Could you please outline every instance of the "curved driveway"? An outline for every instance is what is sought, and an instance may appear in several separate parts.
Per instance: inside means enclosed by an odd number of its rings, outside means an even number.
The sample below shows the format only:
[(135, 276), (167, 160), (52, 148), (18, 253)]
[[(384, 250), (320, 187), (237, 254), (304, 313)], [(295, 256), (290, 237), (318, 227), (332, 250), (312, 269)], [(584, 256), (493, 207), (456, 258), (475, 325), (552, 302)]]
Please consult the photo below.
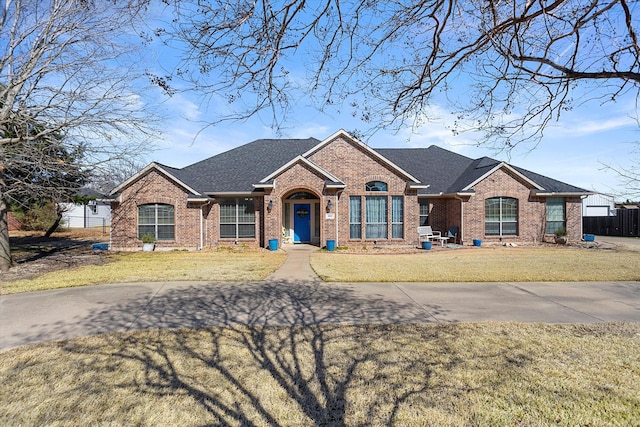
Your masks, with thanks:
[(0, 296), (0, 350), (31, 343), (64, 339), (93, 334), (152, 328), (219, 326), (239, 323), (253, 325), (302, 325), (322, 322), (359, 324), (368, 323), (487, 321), (543, 322), (552, 323), (586, 323), (619, 321), (640, 322), (640, 282), (528, 283), (326, 283), (319, 280), (308, 264), (308, 253), (318, 248), (287, 247), (289, 255), (283, 267), (264, 281), (247, 283), (173, 282), (118, 284), (73, 288)]

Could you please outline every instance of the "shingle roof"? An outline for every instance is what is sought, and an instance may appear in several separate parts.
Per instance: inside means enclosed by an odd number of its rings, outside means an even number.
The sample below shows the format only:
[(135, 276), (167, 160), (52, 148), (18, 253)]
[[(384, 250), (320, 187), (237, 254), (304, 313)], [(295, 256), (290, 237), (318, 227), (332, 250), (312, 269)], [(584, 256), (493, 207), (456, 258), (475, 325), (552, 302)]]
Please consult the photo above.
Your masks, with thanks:
[[(321, 142), (313, 137), (305, 139), (260, 139), (201, 161), (181, 169), (160, 165), (170, 174), (201, 194), (214, 193), (235, 193), (250, 192), (254, 190), (253, 186), (292, 160), (310, 150)], [(472, 159), (436, 146), (425, 148), (401, 148), (375, 149), (376, 152), (419, 180), (423, 184), (429, 184), (428, 188), (419, 190), (419, 195), (429, 195), (452, 194), (474, 191), (466, 188), (503, 162), (487, 157)], [(565, 193), (588, 193), (588, 191), (509, 164), (513, 169), (548, 192)]]
[(461, 155), (433, 145), (427, 148), (397, 149), (376, 149), (376, 151), (404, 169), (420, 180), (424, 184), (430, 185), (427, 189), (419, 190), (419, 194), (427, 195), (444, 193), (445, 194), (451, 193), (453, 185), (461, 174), (472, 164), (473, 159)]
[(260, 139), (201, 161), (179, 170), (174, 170), (177, 178), (188, 184), (201, 193), (249, 192), (254, 190), (251, 184), (255, 184), (297, 156), (307, 151), (319, 143), (320, 141), (314, 138), (305, 139)]
[(511, 165), (516, 170), (541, 186), (544, 190), (544, 192), (565, 193), (589, 193), (591, 192), (582, 188), (565, 183), (515, 166)]

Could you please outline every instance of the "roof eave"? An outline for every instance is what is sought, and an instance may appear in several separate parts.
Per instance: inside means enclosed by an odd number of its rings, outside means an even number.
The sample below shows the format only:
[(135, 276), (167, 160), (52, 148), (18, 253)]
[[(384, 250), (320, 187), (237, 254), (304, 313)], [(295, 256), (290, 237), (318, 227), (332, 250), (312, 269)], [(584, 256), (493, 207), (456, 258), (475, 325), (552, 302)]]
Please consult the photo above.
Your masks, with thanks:
[(419, 194), (418, 197), (421, 198), (442, 198), (465, 197), (470, 197), (475, 195), (475, 192), (471, 191), (472, 192), (466, 191), (468, 192), (463, 192), (445, 193), (443, 192), (431, 194)]
[(532, 194), (536, 196), (543, 197), (571, 197), (586, 196), (591, 195), (596, 193), (590, 192), (586, 191), (582, 192), (567, 192), (557, 191), (559, 192), (540, 191), (532, 190)]
[(273, 183), (264, 183), (252, 184), (252, 187), (256, 189), (274, 189), (275, 187), (275, 182), (271, 182)]
[(217, 197), (238, 196), (256, 196), (256, 193), (252, 191), (229, 191), (227, 192), (205, 192), (206, 196), (214, 198)]
[(276, 170), (266, 177), (261, 180), (259, 184), (264, 184), (271, 180), (274, 180), (276, 176), (280, 174), (294, 165), (299, 162), (301, 162), (323, 175), (329, 180), (333, 182), (342, 182), (339, 178), (335, 176), (323, 168), (301, 155), (299, 155)]

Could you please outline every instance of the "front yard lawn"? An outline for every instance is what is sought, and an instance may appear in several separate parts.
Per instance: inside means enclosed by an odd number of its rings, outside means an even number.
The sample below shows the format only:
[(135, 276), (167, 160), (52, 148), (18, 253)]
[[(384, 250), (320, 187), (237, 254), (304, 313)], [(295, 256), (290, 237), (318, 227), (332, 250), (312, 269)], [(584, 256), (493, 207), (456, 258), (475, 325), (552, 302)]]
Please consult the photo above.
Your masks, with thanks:
[(504, 282), (588, 281), (640, 281), (640, 253), (631, 251), (543, 247), (499, 247), (469, 248), (440, 251), (424, 251), (420, 253), (388, 255), (351, 254), (335, 252), (318, 252), (311, 256), (311, 266), (323, 280), (339, 282)]
[[(515, 282), (530, 281), (536, 282), (555, 281), (640, 281), (640, 256), (638, 252), (619, 250), (606, 250), (545, 247), (509, 247), (469, 248), (408, 253), (361, 254), (319, 251), (311, 255), (311, 266), (324, 281), (351, 282)], [(125, 253), (105, 255), (82, 255), (83, 257), (104, 258), (99, 265), (65, 266), (65, 256), (59, 256), (60, 265), (56, 270), (20, 280), (4, 280), (0, 276), (0, 294), (5, 294), (97, 284), (154, 281), (260, 281), (281, 266), (286, 258), (286, 252), (246, 248), (223, 248), (216, 250), (194, 252), (180, 251), (144, 253)]]
[(634, 324), (554, 325), (502, 323), (365, 326), (323, 325), (269, 327), (245, 326), (191, 330), (152, 330), (90, 337), (31, 346), (0, 352), (0, 418), (4, 425), (34, 425), (241, 426), (330, 426), (394, 425), (403, 426), (514, 426), (625, 426), (640, 425), (640, 325)]
[(126, 253), (107, 255), (107, 262), (101, 265), (89, 265), (49, 272), (33, 278), (7, 282), (0, 281), (0, 294), (8, 294), (30, 291), (111, 283), (159, 281), (255, 281), (262, 280), (279, 267), (287, 257), (283, 251), (271, 252), (260, 249), (232, 250), (221, 249), (213, 251), (200, 251), (196, 252), (180, 251), (144, 253)]

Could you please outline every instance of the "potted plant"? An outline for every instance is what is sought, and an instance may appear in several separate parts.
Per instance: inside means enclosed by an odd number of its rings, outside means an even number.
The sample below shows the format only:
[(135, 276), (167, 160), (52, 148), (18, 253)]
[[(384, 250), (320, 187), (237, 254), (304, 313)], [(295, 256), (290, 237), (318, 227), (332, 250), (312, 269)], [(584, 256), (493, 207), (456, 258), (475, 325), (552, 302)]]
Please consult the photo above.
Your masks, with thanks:
[(560, 228), (554, 233), (555, 235), (555, 243), (558, 244), (566, 244), (568, 240), (567, 236), (567, 232), (566, 228)]
[(155, 247), (155, 236), (151, 233), (146, 233), (141, 236), (141, 240), (143, 244), (143, 251), (147, 252), (149, 251), (153, 251)]

